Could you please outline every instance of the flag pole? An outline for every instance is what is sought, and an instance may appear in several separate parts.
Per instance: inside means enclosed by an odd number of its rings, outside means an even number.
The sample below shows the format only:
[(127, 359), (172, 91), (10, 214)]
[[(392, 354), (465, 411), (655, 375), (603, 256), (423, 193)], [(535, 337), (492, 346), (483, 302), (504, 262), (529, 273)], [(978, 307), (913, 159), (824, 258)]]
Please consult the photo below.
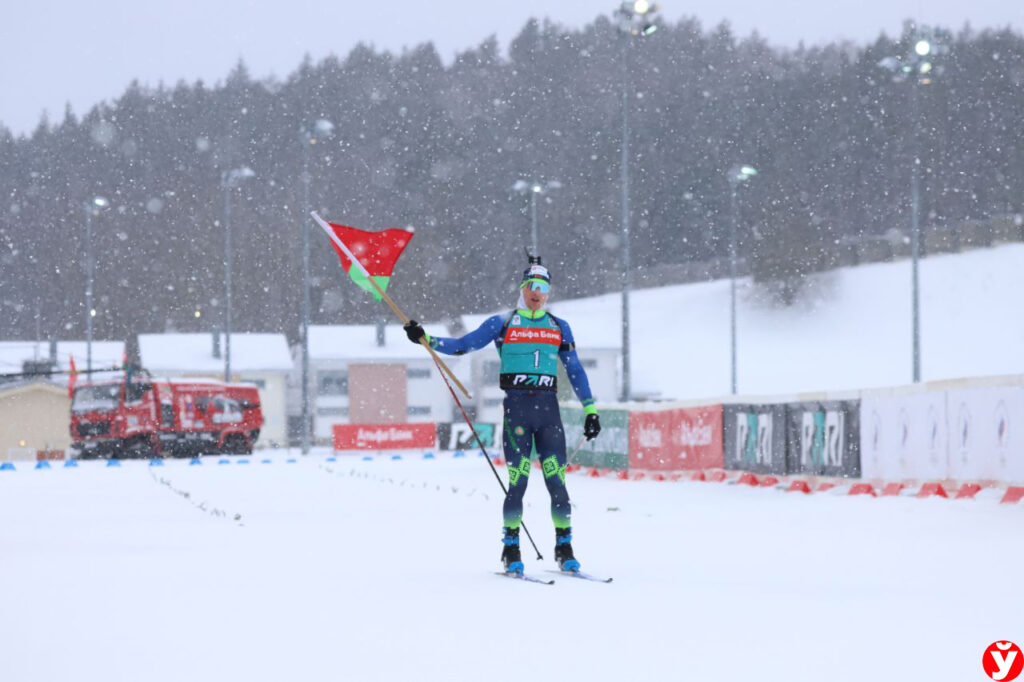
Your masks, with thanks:
[[(312, 211), (311, 215), (318, 224), (327, 234), (334, 244), (338, 246), (371, 284), (377, 292), (404, 324), (407, 324), (410, 320), (378, 284), (342, 240), (337, 237), (326, 221), (321, 218), (316, 211)], [(468, 391), (446, 364), (429, 344), (425, 337), (421, 337), (420, 343), (430, 354), (435, 362), (451, 379), (458, 387), (463, 394), (468, 398), (472, 397)]]

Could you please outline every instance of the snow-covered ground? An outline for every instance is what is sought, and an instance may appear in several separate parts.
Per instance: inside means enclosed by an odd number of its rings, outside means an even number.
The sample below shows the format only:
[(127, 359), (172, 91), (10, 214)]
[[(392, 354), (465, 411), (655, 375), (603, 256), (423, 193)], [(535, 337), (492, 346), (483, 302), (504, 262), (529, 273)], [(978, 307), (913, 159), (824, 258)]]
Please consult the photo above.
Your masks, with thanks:
[[(87, 461), (76, 469), (0, 471), (0, 678), (6, 682), (45, 681), (408, 680), (928, 680), (933, 682), (983, 679), (981, 652), (996, 639), (1024, 640), (1024, 592), (1018, 586), (1024, 555), (1024, 506), (981, 501), (803, 495), (709, 483), (628, 482), (571, 475), (577, 553), (586, 569), (616, 578), (608, 585), (561, 578), (551, 588), (494, 577), (500, 551), (500, 491), (483, 459), (407, 453), (403, 459), (342, 457), (332, 464), (320, 453), (287, 463), (283, 452), (222, 466), (209, 457), (201, 467), (175, 460), (160, 468), (129, 460), (118, 469)], [(546, 560), (524, 551), (528, 570), (545, 576), (553, 541), (545, 489), (536, 475), (527, 495), (526, 520)]]
[[(771, 395), (904, 385), (912, 381), (912, 331), (911, 263), (907, 260), (839, 269), (815, 275), (795, 306), (774, 305), (748, 277), (738, 280), (737, 341), (739, 394)], [(920, 261), (922, 379), (926, 381), (1003, 374), (1024, 374), (1024, 315), (1020, 315), (1020, 293), (1024, 288), (1024, 243), (928, 257)], [(631, 293), (631, 345), (634, 393), (678, 400), (724, 397), (730, 391), (730, 284), (727, 280), (640, 290)], [(621, 296), (616, 294), (573, 300), (558, 300), (556, 270), (552, 312), (569, 320), (580, 348), (621, 346)], [(471, 324), (484, 316), (469, 316)], [(615, 396), (598, 396), (599, 403)]]

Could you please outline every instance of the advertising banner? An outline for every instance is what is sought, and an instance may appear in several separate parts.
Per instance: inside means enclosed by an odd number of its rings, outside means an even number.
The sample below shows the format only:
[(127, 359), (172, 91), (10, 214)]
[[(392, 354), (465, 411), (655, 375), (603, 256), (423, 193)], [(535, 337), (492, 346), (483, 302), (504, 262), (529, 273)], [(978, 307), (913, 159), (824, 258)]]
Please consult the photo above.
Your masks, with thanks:
[(432, 423), (406, 423), (402, 424), (333, 424), (334, 447), (335, 451), (352, 450), (377, 450), (434, 448), (436, 439), (436, 425)]
[(1024, 482), (1024, 387), (980, 387), (948, 390), (947, 395), (949, 434), (949, 462), (950, 476), (955, 479), (977, 481)]
[(859, 401), (789, 403), (787, 411), (787, 473), (793, 474), (860, 477), (860, 462)]
[[(602, 430), (597, 438), (584, 444), (575, 457), (570, 459), (570, 464), (578, 464), (582, 466), (621, 470), (629, 468), (629, 436), (630, 412), (622, 409), (600, 409), (600, 419)], [(583, 434), (584, 414), (582, 408), (561, 406), (561, 414), (565, 431), (567, 448), (570, 456)]]
[(903, 395), (874, 394), (862, 397), (860, 415), (862, 477), (867, 478), (878, 478), (897, 481), (907, 479), (946, 479), (950, 473), (948, 453), (948, 423), (945, 390)]
[[(478, 450), (479, 446), (470, 428), (465, 421), (450, 423), (437, 423), (438, 437), (438, 448), (442, 450)], [(500, 434), (495, 423), (476, 423), (472, 426), (488, 452), (493, 455), (500, 455), (501, 444), (499, 439)]]
[(660, 470), (688, 470), (724, 467), (722, 433), (722, 405), (679, 408), (646, 412), (633, 412), (630, 417), (629, 450), (629, 465), (631, 469)]
[(723, 409), (724, 457), (725, 469), (740, 469), (759, 473), (786, 474), (786, 406), (782, 404), (764, 405), (725, 405)]

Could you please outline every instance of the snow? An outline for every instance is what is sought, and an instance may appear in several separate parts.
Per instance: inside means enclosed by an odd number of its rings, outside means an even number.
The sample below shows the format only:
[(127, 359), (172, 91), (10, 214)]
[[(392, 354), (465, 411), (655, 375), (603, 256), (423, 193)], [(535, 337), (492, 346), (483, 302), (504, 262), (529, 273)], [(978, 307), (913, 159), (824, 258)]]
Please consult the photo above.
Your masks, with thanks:
[[(904, 260), (842, 268), (813, 276), (806, 293), (790, 308), (771, 303), (749, 278), (738, 279), (737, 321), (738, 393), (749, 395), (772, 395), (852, 390), (908, 384), (912, 381), (911, 263)], [(1024, 316), (1018, 314), (1024, 282), (1024, 244), (1011, 244), (955, 254), (933, 255), (920, 261), (922, 380), (927, 381), (993, 375), (1024, 374)], [(717, 399), (730, 393), (730, 281), (726, 280), (635, 290), (630, 295), (632, 387), (635, 394), (678, 400)], [(570, 321), (578, 348), (621, 348), (621, 295), (617, 293), (581, 299), (559, 301), (556, 287), (551, 298), (551, 312)], [(475, 329), (488, 315), (466, 315), (463, 319), (467, 329)]]
[[(981, 679), (981, 653), (995, 639), (1020, 638), (1024, 593), (1016, 588), (1024, 555), (1024, 507), (982, 501), (804, 495), (710, 483), (630, 482), (570, 475), (577, 553), (586, 569), (616, 578), (610, 586), (557, 577), (555, 586), (530, 585), (493, 576), (500, 551), (500, 492), (484, 460), (441, 453), (431, 461), (414, 452), (395, 462), (388, 453), (369, 462), (348, 455), (331, 464), (319, 452), (290, 464), (277, 452), (270, 463), (218, 465), (215, 457), (194, 468), (181, 459), (158, 469), (133, 460), (116, 469), (85, 461), (77, 469), (0, 471), (0, 635), (3, 679), (103, 681), (305, 680), (749, 680)], [(553, 538), (545, 489), (536, 475), (527, 494), (526, 520), (546, 559), (524, 550), (528, 570), (546, 576)]]
[[(0, 374), (21, 373), (23, 361), (46, 360), (50, 357), (50, 345), (48, 341), (15, 341), (0, 341)], [(94, 340), (92, 344), (92, 360), (94, 369), (113, 366), (120, 367), (124, 356), (125, 343), (121, 341), (98, 341)], [(70, 358), (74, 356), (76, 368), (81, 371), (86, 369), (87, 359), (87, 341), (58, 341), (56, 351), (57, 369), (64, 371), (70, 371)]]
[[(154, 374), (165, 372), (213, 373), (224, 372), (225, 334), (220, 334), (220, 358), (213, 357), (213, 333), (168, 333), (164, 334), (142, 334), (138, 335), (140, 358), (143, 366)], [(285, 334), (263, 333), (231, 333), (231, 366), (233, 372), (290, 371), (293, 365)]]

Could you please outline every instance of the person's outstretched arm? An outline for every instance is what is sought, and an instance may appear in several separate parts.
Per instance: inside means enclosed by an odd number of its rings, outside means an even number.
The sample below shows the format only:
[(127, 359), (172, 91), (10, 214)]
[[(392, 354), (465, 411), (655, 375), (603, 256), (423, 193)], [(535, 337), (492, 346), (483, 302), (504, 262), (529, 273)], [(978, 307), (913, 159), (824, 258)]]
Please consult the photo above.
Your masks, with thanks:
[(484, 347), (495, 340), (499, 335), (504, 324), (504, 318), (500, 315), (495, 315), (485, 321), (476, 329), (459, 338), (430, 336), (417, 321), (411, 320), (404, 327), (410, 341), (418, 344), (421, 337), (425, 337), (432, 348), (438, 352), (449, 355), (461, 355)]

